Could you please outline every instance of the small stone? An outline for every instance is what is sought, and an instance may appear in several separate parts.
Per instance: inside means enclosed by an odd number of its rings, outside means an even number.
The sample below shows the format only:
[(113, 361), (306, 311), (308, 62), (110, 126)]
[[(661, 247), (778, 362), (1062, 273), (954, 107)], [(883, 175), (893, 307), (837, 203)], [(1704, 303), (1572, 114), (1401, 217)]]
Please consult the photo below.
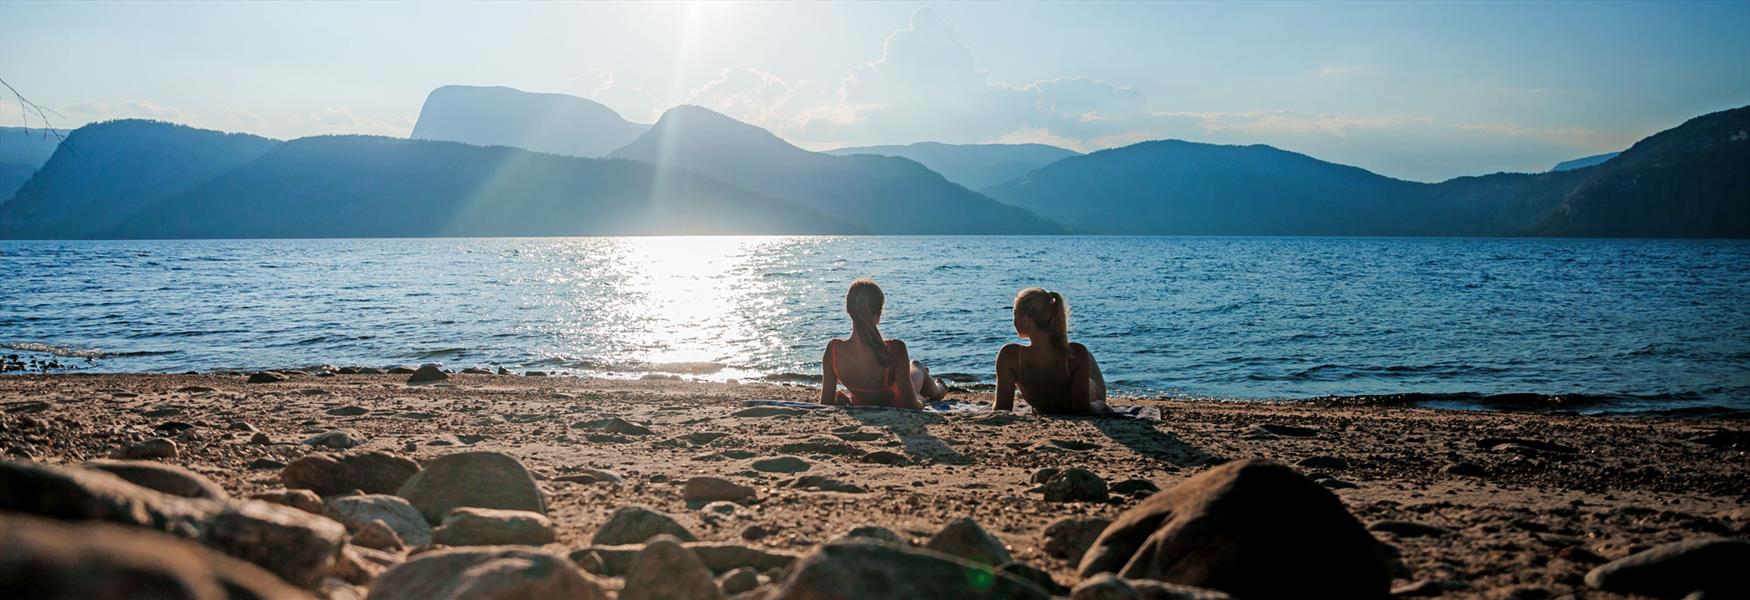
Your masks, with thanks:
[(747, 567), (742, 567), (727, 572), (719, 579), (718, 584), (723, 594), (728, 595), (735, 595), (755, 589), (764, 583), (761, 576), (757, 570)]
[(316, 515), (325, 515), (324, 506), (320, 497), (308, 490), (275, 489), (251, 494), (249, 499), (269, 502), (298, 509)]
[(1083, 555), (1099, 536), (1111, 523), (1111, 519), (1096, 517), (1064, 517), (1050, 523), (1044, 530), (1045, 541), (1043, 548), (1048, 555), (1064, 559), (1073, 565), (1079, 563)]
[(449, 375), (433, 364), (427, 364), (421, 366), (411, 374), (406, 383), (412, 384), (429, 383), (448, 379)]
[(1057, 502), (1076, 502), (1080, 501), (1097, 502), (1105, 501), (1108, 496), (1108, 486), (1104, 480), (1087, 469), (1079, 468), (1071, 468), (1054, 475), (1044, 485), (1042, 490), (1046, 501)]
[(247, 378), (247, 383), (254, 384), (260, 384), (277, 383), (286, 381), (287, 377), (279, 373), (270, 371), (255, 372)]
[(384, 371), (388, 374), (405, 375), (410, 375), (416, 373), (418, 369), (403, 365), (401, 366), (390, 367)]
[(766, 526), (755, 524), (744, 528), (740, 535), (741, 538), (748, 541), (757, 541), (766, 538), (772, 533)]
[(575, 473), (559, 476), (555, 480), (584, 484), (605, 483), (617, 485), (624, 482), (624, 477), (615, 471), (591, 468), (584, 468)]
[(648, 427), (617, 417), (613, 417), (575, 424), (573, 428), (584, 429), (593, 429), (615, 434), (630, 435), (649, 435), (653, 433)]
[(603, 559), (599, 553), (594, 551), (585, 551), (583, 552), (573, 553), (570, 558), (582, 569), (589, 573), (597, 575), (606, 575), (606, 568)]
[(910, 546), (910, 542), (906, 539), (890, 529), (871, 524), (854, 527), (834, 540), (856, 540), (895, 544), (903, 546)]
[(416, 508), (403, 498), (385, 494), (362, 494), (328, 498), (323, 513), (345, 525), (348, 530), (355, 531), (373, 522), (380, 521), (392, 529), (403, 542), (412, 546), (423, 546), (433, 543), (432, 528)]
[(862, 462), (886, 465), (897, 465), (905, 463), (908, 459), (903, 455), (892, 451), (882, 450), (876, 450), (863, 455)]
[(717, 477), (705, 476), (699, 476), (688, 479), (683, 486), (682, 496), (685, 501), (692, 502), (711, 502), (721, 500), (735, 502), (741, 502), (752, 500), (756, 495), (754, 488)]
[(625, 586), (617, 598), (621, 600), (720, 599), (724, 596), (709, 571), (692, 552), (682, 546), (679, 540), (672, 536), (662, 535), (649, 540), (633, 558), (625, 578)]
[(668, 515), (637, 505), (630, 505), (617, 508), (592, 538), (592, 545), (603, 546), (643, 543), (651, 538), (661, 535), (670, 535), (684, 541), (696, 540), (695, 536), (677, 521)]
[(250, 443), (254, 445), (268, 445), (272, 444), (272, 440), (268, 434), (261, 432), (257, 432), (251, 436)]
[(827, 492), (851, 493), (856, 494), (867, 493), (867, 489), (861, 486), (823, 475), (805, 475), (787, 482), (784, 486), (793, 489), (798, 489)]
[(387, 525), (385, 521), (378, 519), (359, 527), (354, 533), (353, 543), (364, 547), (393, 552), (399, 552), (405, 549), (405, 543), (395, 531)]
[(1012, 557), (1004, 544), (969, 517), (962, 517), (949, 523), (926, 543), (925, 548), (960, 558), (974, 563), (995, 566), (1012, 561)]
[(247, 464), (248, 468), (258, 470), (271, 470), (284, 469), (288, 465), (277, 460), (266, 458), (258, 458), (251, 461)]
[(113, 454), (113, 458), (126, 459), (176, 459), (179, 455), (179, 448), (175, 441), (162, 437), (148, 439), (144, 441), (126, 446)]
[(552, 522), (542, 514), (524, 511), (472, 508), (463, 507), (452, 510), (432, 533), (432, 543), (453, 546), (488, 545), (540, 545), (553, 542), (556, 538)]
[(757, 471), (775, 473), (795, 473), (807, 471), (812, 467), (810, 462), (799, 457), (786, 455), (755, 460), (751, 463), (751, 467)]
[(234, 421), (228, 425), (228, 430), (252, 433), (259, 431), (254, 425), (246, 421)]
[(331, 430), (311, 437), (301, 442), (306, 445), (335, 449), (348, 449), (362, 444), (362, 438), (356, 430)]
[(332, 416), (342, 416), (340, 417), (357, 416), (367, 414), (370, 410), (357, 406), (344, 406), (327, 410), (325, 413)]
[(608, 594), (600, 585), (585, 575), (565, 557), (536, 549), (514, 547), (473, 547), (438, 550), (424, 553), (381, 574), (372, 585), (369, 600), (483, 599), (488, 600), (535, 599), (589, 600), (607, 600)]
[(1050, 480), (1060, 473), (1062, 469), (1054, 467), (1046, 467), (1034, 471), (1029, 480), (1032, 483), (1039, 484), (1043, 484)]
[(1473, 462), (1466, 461), (1453, 463), (1446, 466), (1442, 469), (1444, 473), (1457, 476), (1474, 477), (1481, 477), (1488, 474), (1485, 468)]
[(1145, 479), (1129, 479), (1112, 484), (1110, 487), (1112, 493), (1128, 495), (1135, 495), (1141, 493), (1152, 493), (1160, 491), (1160, 488), (1152, 481)]

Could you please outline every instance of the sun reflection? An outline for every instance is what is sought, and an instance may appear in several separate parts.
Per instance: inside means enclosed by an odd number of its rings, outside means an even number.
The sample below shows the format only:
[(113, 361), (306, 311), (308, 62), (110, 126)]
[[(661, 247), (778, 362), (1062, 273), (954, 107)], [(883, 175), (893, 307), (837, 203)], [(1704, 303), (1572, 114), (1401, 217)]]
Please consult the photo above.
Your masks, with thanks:
[(750, 259), (758, 254), (760, 246), (773, 242), (771, 238), (708, 236), (618, 238), (613, 242), (614, 265), (621, 273), (619, 296), (627, 301), (624, 327), (634, 348), (633, 357), (645, 370), (688, 375), (724, 375), (725, 367), (746, 362), (730, 350), (760, 336), (750, 315), (743, 314), (741, 308), (761, 292), (762, 284), (747, 267)]

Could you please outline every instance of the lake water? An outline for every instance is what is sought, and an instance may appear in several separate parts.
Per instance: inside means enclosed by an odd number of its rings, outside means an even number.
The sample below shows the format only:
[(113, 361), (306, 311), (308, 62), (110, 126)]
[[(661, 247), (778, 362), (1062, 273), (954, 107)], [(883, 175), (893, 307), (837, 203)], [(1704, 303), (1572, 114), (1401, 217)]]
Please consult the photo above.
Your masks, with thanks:
[(134, 372), (439, 363), (621, 376), (661, 373), (716, 380), (818, 376), (823, 341), (849, 332), (842, 296), (853, 277), (874, 276), (889, 296), (882, 327), (938, 372), (972, 384), (990, 382), (996, 350), (1013, 339), (1009, 304), (1017, 289), (1035, 284), (1065, 293), (1072, 309), (1071, 337), (1093, 348), (1116, 393), (1253, 399), (1400, 393), (1575, 394), (1595, 410), (1659, 410), (1711, 406), (1750, 409), (1750, 243), (1728, 241), (1477, 239), (1106, 237), (702, 237), (647, 238), (0, 242), (0, 345), (35, 359), (55, 355), (74, 371)]

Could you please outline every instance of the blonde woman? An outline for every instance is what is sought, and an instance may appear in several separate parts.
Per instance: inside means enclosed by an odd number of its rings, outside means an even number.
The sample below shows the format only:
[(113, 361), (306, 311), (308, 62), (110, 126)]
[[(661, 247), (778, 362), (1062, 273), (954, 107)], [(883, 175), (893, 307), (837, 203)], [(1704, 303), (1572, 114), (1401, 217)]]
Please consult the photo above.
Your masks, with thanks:
[(1018, 336), (1031, 343), (1004, 345), (997, 358), (997, 410), (1013, 410), (1016, 389), (1034, 411), (1043, 414), (1087, 414), (1108, 412), (1106, 405), (1107, 390), (1103, 376), (1091, 352), (1083, 344), (1069, 342), (1067, 335), (1068, 306), (1061, 294), (1038, 288), (1028, 288), (1019, 292), (1013, 303), (1013, 323)]

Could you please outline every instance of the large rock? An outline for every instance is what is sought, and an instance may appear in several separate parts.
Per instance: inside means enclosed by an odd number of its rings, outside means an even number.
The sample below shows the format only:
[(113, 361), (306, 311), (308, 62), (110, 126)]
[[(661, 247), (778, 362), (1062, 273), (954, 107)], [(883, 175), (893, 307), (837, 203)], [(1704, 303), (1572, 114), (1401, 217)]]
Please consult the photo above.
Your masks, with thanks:
[(291, 586), (257, 566), (224, 555), (181, 538), (135, 528), (103, 523), (68, 523), (19, 515), (0, 514), (0, 597), (13, 598), (88, 600), (117, 598), (148, 598), (189, 600), (261, 599), (266, 600), (310, 598), (310, 594)]
[(367, 597), (371, 600), (606, 600), (607, 594), (600, 585), (562, 556), (526, 547), (470, 547), (440, 550), (424, 553), (381, 574), (375, 581)]
[(687, 502), (709, 502), (718, 501), (743, 502), (754, 499), (756, 492), (754, 488), (721, 478), (708, 476), (697, 476), (689, 479), (683, 484), (682, 497)]
[(433, 543), (451, 546), (506, 545), (541, 545), (553, 542), (556, 536), (551, 521), (544, 515), (526, 511), (471, 508), (457, 508), (449, 513), (439, 527), (432, 532), (431, 539)]
[(382, 494), (368, 494), (366, 495), (340, 496), (331, 498), (326, 501), (324, 510), (327, 515), (345, 525), (348, 530), (357, 532), (374, 521), (381, 521), (387, 526), (406, 544), (412, 546), (422, 546), (432, 544), (434, 537), (433, 530), (419, 511), (403, 498)]
[(1232, 462), (1213, 468), (1151, 497), (1121, 515), (1083, 556), (1079, 571), (1083, 578), (1112, 571), (1128, 579), (1151, 579), (1220, 590), (1242, 598), (1302, 597), (1310, 593), (1329, 597), (1384, 598), (1389, 595), (1391, 575), (1378, 543), (1330, 491), (1283, 465), (1257, 459)]
[(994, 566), (1012, 561), (1012, 557), (1003, 542), (985, 530), (975, 521), (967, 516), (949, 523), (926, 543), (925, 548), (937, 552), (957, 557), (975, 563)]
[(617, 508), (592, 538), (592, 545), (607, 546), (626, 544), (639, 544), (659, 535), (670, 535), (684, 541), (691, 541), (697, 539), (692, 533), (670, 516), (639, 505), (630, 505)]
[(345, 527), (333, 520), (288, 507), (261, 501), (242, 501), (226, 505), (203, 522), (200, 539), (204, 544), (267, 569), (293, 585), (308, 588), (314, 587), (335, 563), (347, 539)]
[(720, 599), (724, 597), (711, 573), (692, 552), (683, 547), (678, 539), (664, 535), (650, 540), (634, 557), (625, 577), (625, 586), (618, 596), (619, 600)]
[(434, 364), (427, 364), (420, 367), (409, 375), (407, 383), (412, 384), (428, 383), (447, 380), (450, 376)]
[(221, 500), (229, 499), (228, 493), (221, 487), (209, 479), (180, 466), (148, 461), (110, 460), (95, 460), (85, 463), (84, 467), (108, 472), (137, 485), (175, 496)]
[(1588, 585), (1609, 592), (1667, 598), (1681, 598), (1693, 592), (1704, 592), (1706, 597), (1750, 597), (1750, 576), (1741, 569), (1750, 564), (1750, 541), (1724, 538), (1701, 538), (1663, 545), (1604, 564), (1590, 571), (1584, 579)]
[(1035, 585), (989, 567), (931, 551), (910, 549), (893, 544), (852, 541), (821, 544), (795, 564), (770, 598), (774, 600), (871, 600), (891, 598), (944, 598), (1046, 600), (1051, 595)]
[(87, 520), (106, 521), (172, 533), (185, 537), (198, 537), (201, 521), (219, 505), (215, 502), (168, 495), (130, 483), (112, 474), (92, 469), (62, 468), (24, 462), (0, 461), (0, 510), (17, 512), (70, 521)]
[(420, 465), (408, 458), (387, 452), (370, 451), (345, 454), (318, 453), (301, 457), (285, 467), (280, 474), (282, 484), (291, 489), (308, 489), (325, 496), (348, 493), (354, 490), (376, 494), (394, 494), (420, 470)]
[(429, 523), (436, 524), (453, 509), (460, 507), (492, 508), (546, 513), (544, 498), (531, 475), (517, 459), (501, 453), (481, 451), (450, 454), (429, 461), (422, 470), (407, 481), (397, 495), (407, 499), (419, 510)]
[(1096, 517), (1063, 517), (1047, 525), (1043, 532), (1045, 540), (1043, 547), (1046, 554), (1063, 559), (1073, 564), (1079, 564), (1086, 551), (1112, 522), (1111, 519)]
[(265, 501), (298, 509), (312, 514), (325, 515), (324, 505), (320, 497), (309, 490), (272, 489), (250, 495), (248, 499)]

